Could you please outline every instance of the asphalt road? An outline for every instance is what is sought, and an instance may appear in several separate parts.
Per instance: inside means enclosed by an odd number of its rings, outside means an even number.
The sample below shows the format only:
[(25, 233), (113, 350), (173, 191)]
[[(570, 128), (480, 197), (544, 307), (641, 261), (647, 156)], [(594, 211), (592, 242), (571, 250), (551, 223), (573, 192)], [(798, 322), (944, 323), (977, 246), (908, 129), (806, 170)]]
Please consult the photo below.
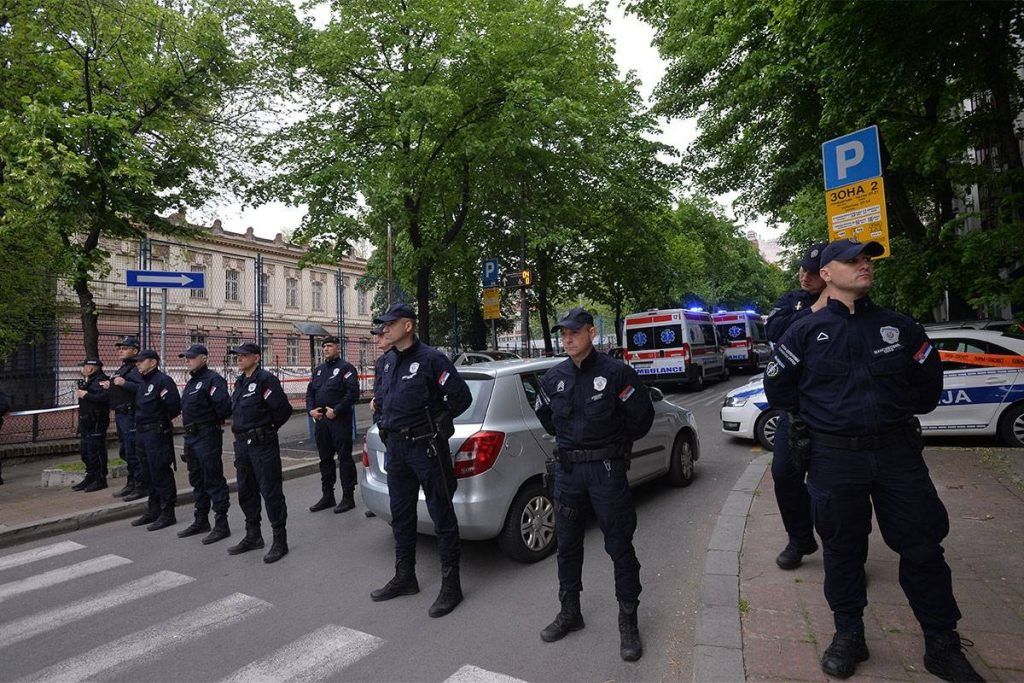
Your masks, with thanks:
[[(230, 558), (225, 549), (243, 535), (241, 516), (233, 500), (230, 515), (234, 535), (229, 541), (202, 547), (198, 538), (178, 539), (174, 533), (189, 521), (181, 509), (177, 527), (153, 533), (118, 522), (7, 550), (0, 558), (0, 679), (177, 681), (301, 679), (400, 681), (489, 680), (580, 681), (690, 679), (697, 593), (706, 545), (722, 504), (736, 479), (759, 449), (721, 434), (718, 412), (725, 391), (746, 381), (742, 376), (695, 393), (669, 393), (666, 399), (694, 410), (703, 447), (692, 486), (679, 490), (657, 481), (634, 492), (640, 524), (635, 539), (644, 586), (639, 615), (646, 654), (637, 664), (620, 661), (612, 571), (596, 525), (588, 533), (582, 604), (587, 628), (551, 645), (541, 642), (539, 632), (558, 611), (555, 558), (527, 566), (506, 559), (492, 542), (465, 542), (462, 575), (466, 600), (453, 614), (438, 620), (426, 615), (441, 583), (434, 538), (421, 536), (418, 552), (420, 594), (374, 604), (368, 594), (392, 576), (393, 554), (390, 530), (380, 519), (364, 517), (361, 509), (342, 515), (306, 511), (320, 493), (317, 475), (285, 482), (291, 554), (275, 565), (262, 564), (264, 550)], [(297, 442), (301, 424), (293, 425)]]

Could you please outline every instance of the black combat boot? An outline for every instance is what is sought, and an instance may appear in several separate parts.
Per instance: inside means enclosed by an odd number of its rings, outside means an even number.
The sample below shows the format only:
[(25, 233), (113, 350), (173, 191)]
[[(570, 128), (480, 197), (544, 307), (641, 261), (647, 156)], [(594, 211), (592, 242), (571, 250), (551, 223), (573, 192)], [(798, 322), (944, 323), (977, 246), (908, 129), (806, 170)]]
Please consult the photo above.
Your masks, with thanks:
[(203, 513), (196, 511), (194, 514), (194, 521), (184, 529), (178, 532), (177, 535), (180, 538), (190, 537), (205, 532), (210, 531), (211, 528), (208, 517), (208, 513)]
[(435, 618), (444, 616), (452, 612), (463, 599), (463, 595), (461, 587), (459, 567), (455, 566), (444, 567), (442, 574), (442, 581), (439, 595), (428, 611), (429, 616)]
[(316, 503), (309, 507), (309, 512), (318, 512), (335, 506), (336, 500), (333, 489), (328, 491), (324, 491), (322, 496)]
[(620, 656), (623, 661), (636, 661), (642, 656), (643, 650), (638, 627), (637, 602), (620, 601), (618, 622), (620, 637)]
[(77, 491), (84, 491), (87, 487), (91, 485), (95, 479), (94, 475), (90, 473), (87, 473), (86, 477), (81, 481), (79, 483), (72, 486), (70, 490)]
[(965, 656), (962, 647), (967, 646), (973, 646), (973, 642), (966, 639), (962, 639), (956, 631), (944, 631), (933, 635), (925, 635), (925, 641), (926, 651), (924, 657), (925, 668), (931, 673), (941, 679), (961, 683), (971, 683), (984, 681), (983, 677), (974, 669)]
[(131, 525), (136, 527), (150, 524), (156, 521), (160, 515), (159, 506), (151, 503), (148, 507), (146, 512), (140, 517), (132, 521)]
[(149, 490), (137, 484), (132, 490), (125, 494), (122, 498), (125, 502), (129, 502), (149, 497)]
[(371, 600), (376, 601), (386, 601), (400, 596), (416, 594), (420, 591), (415, 573), (415, 562), (411, 560), (404, 560), (396, 563), (396, 569), (395, 576), (383, 587), (371, 592)]
[(202, 539), (202, 544), (206, 545), (211, 544), (229, 537), (231, 534), (228, 524), (226, 512), (216, 512), (214, 525), (210, 533)]
[(580, 608), (580, 593), (577, 591), (559, 592), (561, 607), (553, 622), (541, 631), (541, 639), (546, 642), (555, 642), (566, 636), (569, 632), (583, 629), (585, 625)]
[(168, 506), (166, 509), (162, 510), (157, 519), (146, 527), (148, 531), (157, 531), (172, 526), (176, 524), (176, 518), (173, 506)]
[(776, 561), (778, 567), (784, 570), (793, 570), (800, 566), (804, 556), (812, 554), (819, 549), (816, 541), (812, 538), (809, 543), (802, 544), (791, 541), (781, 553), (777, 556)]
[(135, 487), (135, 482), (129, 477), (127, 481), (123, 488), (113, 493), (113, 497), (117, 498), (121, 498), (129, 494)]
[(283, 524), (281, 526), (273, 529), (273, 539), (271, 548), (263, 559), (264, 563), (270, 564), (276, 562), (284, 557), (289, 552), (286, 529)]
[(108, 488), (108, 485), (105, 476), (99, 476), (93, 480), (90, 484), (83, 489), (84, 492), (93, 492)]
[(334, 509), (334, 514), (343, 513), (355, 508), (354, 495), (354, 488), (344, 488), (342, 494), (341, 500)]
[(246, 536), (237, 544), (228, 548), (227, 552), (231, 555), (237, 555), (252, 550), (264, 548), (264, 540), (261, 533), (260, 523), (246, 521), (245, 525), (246, 529)]
[(869, 653), (862, 631), (846, 632), (839, 631), (835, 633), (831, 643), (822, 656), (821, 665), (824, 672), (833, 678), (846, 679), (854, 674), (857, 663), (869, 660)]

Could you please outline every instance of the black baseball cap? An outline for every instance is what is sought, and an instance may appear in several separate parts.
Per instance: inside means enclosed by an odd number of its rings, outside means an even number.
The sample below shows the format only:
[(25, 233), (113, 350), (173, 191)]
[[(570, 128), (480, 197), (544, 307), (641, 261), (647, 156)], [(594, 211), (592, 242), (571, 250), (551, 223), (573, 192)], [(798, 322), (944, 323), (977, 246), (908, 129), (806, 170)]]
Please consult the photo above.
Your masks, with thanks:
[(102, 367), (103, 365), (102, 361), (98, 359), (86, 358), (88, 359), (83, 360), (81, 364), (82, 366), (91, 365), (99, 367)]
[(340, 340), (337, 336), (329, 335), (322, 338), (322, 345), (331, 344), (340, 344)]
[(824, 267), (834, 260), (847, 261), (857, 258), (862, 252), (871, 257), (882, 256), (885, 252), (883, 245), (876, 241), (862, 242), (854, 238), (832, 241), (823, 249), (820, 259), (820, 267)]
[(129, 347), (139, 349), (140, 345), (137, 337), (133, 336), (125, 336), (120, 342), (115, 343), (115, 347)]
[(159, 354), (155, 351), (151, 349), (146, 349), (135, 355), (133, 359), (136, 362), (148, 359), (153, 359), (159, 362), (160, 358)]
[(184, 351), (183, 353), (179, 354), (179, 358), (184, 358), (193, 359), (200, 355), (204, 355), (208, 356), (209, 354), (207, 347), (201, 344), (193, 344)]
[(799, 262), (799, 266), (805, 270), (811, 272), (816, 273), (820, 270), (821, 256), (828, 243), (818, 243), (811, 246), (805, 253)]
[(403, 318), (416, 319), (416, 313), (410, 305), (405, 303), (396, 303), (391, 306), (384, 314), (378, 317), (374, 318), (373, 323), (379, 325), (395, 321)]
[(246, 342), (234, 348), (230, 349), (229, 353), (239, 355), (251, 354), (252, 355), (261, 355), (261, 350), (260, 346), (252, 342)]
[(578, 330), (584, 325), (594, 325), (594, 320), (592, 315), (588, 311), (581, 307), (577, 307), (568, 311), (558, 323), (552, 327), (552, 332), (556, 332), (563, 328), (574, 330)]
[(370, 329), (370, 334), (376, 336), (382, 335), (384, 331), (382, 325), (376, 325)]

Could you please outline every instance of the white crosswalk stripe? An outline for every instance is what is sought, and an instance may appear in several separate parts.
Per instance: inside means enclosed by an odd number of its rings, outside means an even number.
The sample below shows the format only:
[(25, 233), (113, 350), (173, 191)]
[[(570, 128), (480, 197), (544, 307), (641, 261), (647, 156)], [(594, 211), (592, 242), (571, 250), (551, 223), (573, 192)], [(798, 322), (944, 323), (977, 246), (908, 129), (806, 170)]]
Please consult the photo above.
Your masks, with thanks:
[(102, 673), (106, 677), (158, 658), (173, 649), (203, 637), (217, 629), (226, 627), (270, 609), (272, 605), (260, 599), (239, 593), (229, 596), (89, 651), (53, 665), (33, 674), (21, 681), (40, 681), (68, 683), (89, 680)]
[(0, 558), (0, 571), (30, 563), (47, 558), (65, 554), (77, 550), (85, 548), (83, 545), (70, 541), (61, 542), (5, 556)]
[(462, 667), (444, 682), (447, 683), (526, 683), (520, 679), (505, 675), (485, 670), (475, 666), (467, 665)]
[(131, 563), (129, 559), (113, 555), (105, 555), (100, 557), (70, 565), (16, 581), (0, 584), (0, 603), (12, 597), (36, 590), (53, 586), (74, 579), (101, 572)]
[(277, 650), (265, 658), (254, 662), (240, 669), (223, 683), (273, 683), (286, 681), (300, 683), (326, 680), (341, 670), (376, 650), (385, 642), (381, 639), (362, 632), (335, 625), (327, 625), (300, 638)]
[(8, 647), (45, 632), (51, 631), (90, 616), (139, 599), (145, 598), (194, 581), (191, 577), (169, 571), (162, 571), (155, 574), (136, 580), (100, 594), (63, 606), (48, 610), (4, 624), (0, 624), (0, 648)]

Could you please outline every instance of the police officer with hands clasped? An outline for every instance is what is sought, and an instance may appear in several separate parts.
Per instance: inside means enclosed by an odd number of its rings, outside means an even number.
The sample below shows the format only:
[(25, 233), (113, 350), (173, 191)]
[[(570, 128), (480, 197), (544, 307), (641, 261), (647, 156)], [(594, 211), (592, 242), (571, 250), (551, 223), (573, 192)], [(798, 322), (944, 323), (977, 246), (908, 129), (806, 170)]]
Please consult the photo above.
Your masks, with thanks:
[(764, 388), (771, 406), (792, 413), (791, 448), (794, 462), (808, 461), (808, 484), (816, 528), (824, 546), (824, 595), (834, 615), (836, 634), (822, 657), (822, 670), (831, 677), (848, 678), (869, 655), (864, 636), (863, 612), (867, 599), (864, 565), (867, 558), (872, 506), (885, 543), (899, 554), (899, 580), (925, 636), (924, 668), (938, 677), (953, 681), (982, 681), (965, 657), (956, 625), (961, 615), (953, 595), (951, 576), (941, 544), (949, 529), (949, 518), (931, 480), (923, 456), (920, 424), (915, 416), (935, 409), (944, 381), (939, 358), (921, 326), (908, 317), (880, 308), (868, 296), (873, 277), (872, 257), (885, 253), (879, 242), (833, 241), (820, 255), (821, 276), (827, 284), (827, 306), (795, 322), (782, 337), (765, 372)]
[(632, 443), (646, 434), (653, 424), (654, 409), (648, 390), (631, 367), (598, 351), (592, 346), (596, 332), (592, 315), (582, 308), (573, 308), (552, 330), (561, 332), (562, 345), (570, 357), (544, 374), (537, 414), (545, 429), (556, 437), (555, 501), (560, 610), (553, 622), (540, 632), (543, 640), (550, 643), (584, 627), (580, 606), (586, 513), (593, 512), (604, 535), (605, 548), (614, 563), (615, 591), (619, 606), (620, 657), (626, 661), (636, 661), (642, 654), (637, 615), (640, 591), (640, 566), (632, 542), (637, 520), (627, 477)]
[(136, 453), (142, 466), (142, 477), (140, 489), (149, 491), (147, 512), (131, 523), (132, 527), (146, 525), (147, 530), (154, 531), (175, 525), (176, 486), (172, 469), (175, 463), (172, 421), (181, 413), (181, 398), (175, 382), (157, 368), (161, 359), (154, 350), (144, 350), (134, 357), (142, 381), (138, 386), (135, 402)]
[[(789, 541), (775, 560), (780, 569), (791, 570), (801, 565), (803, 557), (819, 550), (814, 535), (809, 494), (805, 482), (805, 471), (794, 466), (789, 457), (789, 415), (784, 411), (780, 411), (773, 445), (772, 474), (776, 501)], [(809, 248), (800, 261), (798, 273), (800, 288), (786, 293), (777, 302), (767, 318), (766, 333), (772, 344), (778, 344), (786, 330), (795, 322), (812, 312), (812, 308), (820, 299), (826, 284), (820, 275), (820, 257), (827, 243), (819, 243)]]
[(238, 503), (245, 517), (246, 535), (238, 544), (229, 548), (227, 553), (234, 555), (265, 547), (261, 529), (261, 496), (266, 504), (267, 516), (273, 531), (273, 544), (263, 559), (266, 564), (276, 562), (288, 553), (286, 527), (287, 511), (282, 482), (282, 468), (278, 432), (291, 416), (292, 409), (277, 377), (260, 367), (261, 349), (257, 344), (249, 342), (231, 350), (237, 357), (238, 368), (241, 372), (236, 381), (232, 396), (232, 430), (235, 436), (234, 447), (238, 487)]
[(386, 445), (386, 467), (396, 558), (396, 574), (387, 584), (371, 593), (371, 600), (382, 601), (420, 592), (415, 570), (418, 492), (422, 486), (438, 540), (442, 570), (442, 583), (438, 597), (428, 611), (430, 617), (440, 617), (450, 613), (463, 599), (459, 569), (460, 555), (458, 523), (452, 502), (457, 483), (448, 441), (454, 431), (453, 420), (470, 407), (472, 400), (470, 390), (449, 359), (439, 351), (420, 342), (414, 333), (416, 314), (409, 305), (398, 303), (373, 322), (383, 326), (383, 340), (395, 349), (386, 353), (381, 376), (381, 387), (374, 398), (380, 401), (379, 429)]
[[(177, 533), (179, 539), (210, 531), (201, 543), (210, 544), (231, 536), (227, 516), (229, 504), (228, 488), (223, 469), (223, 422), (231, 413), (231, 400), (225, 379), (208, 367), (208, 349), (202, 344), (193, 344), (178, 356), (185, 359), (189, 369), (189, 377), (182, 395), (182, 421), (185, 433), (183, 458), (188, 468), (189, 482), (195, 494), (193, 523)], [(215, 522), (212, 530), (209, 520), (211, 506), (215, 515)]]
[[(358, 372), (355, 367), (340, 357), (340, 339), (334, 335), (323, 338), (324, 362), (316, 367), (306, 392), (306, 408), (315, 423), (314, 432), (320, 463), (322, 498), (309, 508), (312, 513), (333, 507), (335, 513), (342, 513), (355, 508), (354, 491), (356, 484), (356, 472), (352, 454), (352, 409), (359, 397), (360, 391)], [(336, 479), (340, 479), (343, 499), (336, 505), (334, 487)], [(337, 454), (337, 467), (334, 463)]]
[(80, 482), (71, 488), (76, 491), (92, 492), (107, 488), (107, 455), (106, 434), (109, 423), (110, 400), (107, 392), (100, 383), (107, 378), (102, 369), (102, 362), (97, 359), (87, 359), (82, 362), (82, 379), (78, 380), (76, 393), (79, 407), (79, 426), (81, 458), (86, 466), (86, 477)]
[(112, 495), (131, 501), (149, 497), (149, 491), (143, 487), (143, 469), (135, 450), (136, 435), (134, 410), (135, 398), (142, 379), (136, 366), (135, 356), (140, 349), (137, 337), (127, 336), (115, 344), (121, 361), (120, 367), (114, 371), (108, 380), (101, 381), (101, 386), (109, 391), (110, 406), (115, 414), (115, 423), (119, 441), (119, 456), (126, 463), (127, 473), (126, 485)]

